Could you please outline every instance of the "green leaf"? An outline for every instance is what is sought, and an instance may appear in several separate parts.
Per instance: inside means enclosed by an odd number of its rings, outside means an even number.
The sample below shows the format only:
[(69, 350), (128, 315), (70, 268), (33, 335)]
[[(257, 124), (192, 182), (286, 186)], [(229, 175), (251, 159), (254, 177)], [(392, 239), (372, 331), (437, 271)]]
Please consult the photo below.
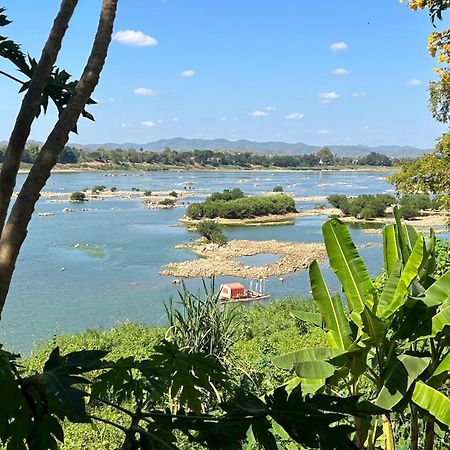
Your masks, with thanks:
[(393, 297), (390, 302), (381, 313), (381, 318), (388, 318), (392, 315), (405, 303), (408, 290), (412, 282), (418, 276), (419, 270), (423, 260), (424, 252), (424, 240), (422, 235), (416, 241), (416, 243), (410, 255), (402, 272)]
[(378, 345), (382, 343), (384, 339), (387, 327), (387, 323), (384, 322), (372, 312), (369, 308), (365, 307), (364, 311), (361, 314), (362, 324), (362, 328), (364, 332), (370, 339), (373, 345)]
[(308, 348), (297, 351), (280, 356), (273, 359), (273, 363), (278, 367), (284, 369), (292, 369), (293, 365), (297, 363), (301, 363), (309, 361), (328, 361), (332, 359), (345, 353), (345, 352), (335, 348), (323, 347), (324, 348), (317, 347), (319, 348)]
[(386, 225), (382, 233), (383, 241), (383, 245), (384, 265), (386, 273), (390, 276), (393, 270), (396, 266), (399, 261), (401, 262), (401, 254), (398, 241), (395, 225)]
[(391, 269), (390, 274), (381, 294), (379, 303), (377, 309), (377, 314), (381, 316), (381, 311), (385, 310), (391, 302), (395, 295), (401, 275), (402, 263), (399, 259)]
[(308, 324), (311, 324), (320, 328), (323, 328), (323, 318), (321, 314), (319, 313), (312, 313), (304, 311), (299, 311), (294, 314), (290, 314), (296, 319), (302, 322), (304, 322)]
[(353, 342), (351, 338), (351, 329), (347, 318), (345, 314), (342, 302), (339, 296), (331, 297), (323, 278), (317, 261), (313, 261), (309, 268), (309, 272), (312, 291), (315, 302), (324, 319), (326, 328), (328, 331), (327, 338), (331, 346), (344, 350), (351, 346)]
[(383, 377), (384, 383), (382, 388), (375, 402), (376, 405), (387, 410), (391, 410), (396, 405), (403, 399), (415, 381), (423, 372), (428, 366), (430, 362), (430, 358), (422, 358), (409, 355), (402, 355), (391, 362), (388, 369)]
[(450, 306), (447, 306), (435, 315), (421, 326), (414, 335), (415, 339), (419, 338), (422, 339), (435, 337), (438, 334), (443, 331), (446, 327), (450, 327)]
[(441, 304), (450, 299), (450, 270), (443, 275), (429, 288), (427, 290), (422, 300), (429, 307), (433, 306), (437, 306)]
[(347, 300), (352, 310), (356, 313), (361, 313), (364, 309), (365, 305), (372, 309), (375, 303), (374, 297), (375, 293), (372, 281), (364, 264), (353, 242), (346, 226), (339, 219), (331, 219), (324, 224), (322, 228), (326, 247), (331, 266), (342, 284)]
[(450, 351), (441, 362), (433, 374), (433, 378), (435, 376), (437, 376), (445, 372), (449, 372), (450, 370)]
[(293, 364), (294, 371), (299, 377), (313, 379), (325, 379), (333, 375), (337, 368), (333, 365), (325, 361), (319, 361), (321, 360), (314, 361), (313, 360)]
[(420, 381), (418, 381), (415, 386), (412, 397), (413, 402), (433, 416), (437, 420), (447, 427), (450, 427), (450, 399), (445, 395), (424, 383)]

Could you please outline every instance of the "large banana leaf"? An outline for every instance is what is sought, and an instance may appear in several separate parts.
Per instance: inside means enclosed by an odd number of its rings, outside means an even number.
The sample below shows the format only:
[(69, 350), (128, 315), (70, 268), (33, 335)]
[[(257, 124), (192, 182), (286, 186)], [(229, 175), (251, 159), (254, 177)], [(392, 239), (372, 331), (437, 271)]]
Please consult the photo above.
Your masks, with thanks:
[(415, 386), (412, 397), (413, 402), (433, 416), (437, 420), (447, 427), (450, 427), (450, 399), (445, 395), (424, 383), (420, 381), (418, 381)]
[(390, 224), (384, 227), (382, 235), (383, 239), (383, 246), (384, 264), (385, 270), (388, 276), (390, 276), (392, 271), (396, 266), (399, 261), (401, 261), (401, 253), (399, 245), (398, 238), (395, 225)]
[(317, 261), (313, 261), (309, 268), (309, 272), (312, 291), (315, 302), (324, 319), (326, 328), (328, 330), (327, 337), (331, 346), (344, 350), (348, 348), (352, 343), (351, 334), (351, 329), (347, 318), (345, 314), (342, 302), (339, 295), (331, 297), (323, 278)]
[[(385, 337), (386, 330), (387, 324), (373, 313), (369, 308), (365, 307), (364, 311), (361, 313), (362, 325), (362, 329), (364, 333), (368, 336), (369, 340), (372, 344), (377, 346), (382, 343)], [(364, 340), (368, 340), (365, 337)]]
[(366, 305), (372, 310), (375, 303), (374, 294), (376, 296), (372, 281), (362, 259), (359, 254), (353, 242), (346, 226), (339, 219), (331, 219), (324, 224), (322, 228), (326, 247), (331, 266), (342, 284), (347, 300), (352, 310), (357, 313), (361, 313)]
[(403, 399), (415, 381), (423, 372), (428, 366), (430, 362), (430, 358), (423, 358), (407, 355), (400, 355), (397, 359), (393, 360), (384, 377), (384, 384), (375, 401), (376, 405), (387, 410), (390, 410)]
[(273, 360), (274, 365), (280, 368), (290, 370), (288, 369), (292, 369), (293, 365), (297, 363), (301, 363), (309, 361), (328, 361), (332, 359), (345, 353), (345, 352), (341, 350), (336, 348), (326, 347), (315, 347), (313, 348), (307, 348), (276, 357)]
[(445, 372), (450, 372), (450, 350), (445, 357), (441, 362), (434, 372), (433, 375), (433, 377), (440, 375)]
[(411, 252), (412, 248), (410, 244), (410, 240), (405, 228), (401, 222), (400, 214), (397, 206), (395, 206), (393, 210), (396, 223), (396, 228), (398, 242), (399, 244), (399, 248), (401, 252), (403, 263), (405, 264), (409, 257)]
[(294, 315), (292, 312), (291, 316), (296, 319), (303, 322), (314, 325), (315, 326), (321, 328), (323, 328), (324, 325), (323, 321), (324, 322), (322, 314), (318, 313), (314, 313), (303, 311), (297, 311)]
[(377, 309), (377, 315), (381, 316), (381, 311), (385, 310), (391, 302), (395, 295), (401, 275), (402, 264), (401, 260), (397, 260), (393, 267), (391, 267), (389, 277), (385, 285), (381, 294)]
[(450, 327), (450, 306), (447, 306), (440, 311), (429, 320), (422, 325), (420, 327), (414, 335), (414, 339), (419, 339), (432, 338), (443, 331), (446, 327)]
[(388, 318), (396, 312), (406, 301), (408, 290), (412, 282), (418, 275), (419, 269), (422, 264), (424, 253), (424, 240), (423, 236), (419, 236), (409, 257), (403, 270), (393, 297), (390, 302), (381, 313), (381, 318)]
[(450, 270), (443, 275), (429, 288), (427, 290), (422, 300), (426, 305), (430, 307), (439, 305), (450, 299)]
[(299, 363), (295, 363), (293, 367), (295, 372), (299, 377), (311, 379), (325, 379), (331, 377), (337, 369), (335, 366), (325, 361), (314, 360), (316, 361), (308, 361)]

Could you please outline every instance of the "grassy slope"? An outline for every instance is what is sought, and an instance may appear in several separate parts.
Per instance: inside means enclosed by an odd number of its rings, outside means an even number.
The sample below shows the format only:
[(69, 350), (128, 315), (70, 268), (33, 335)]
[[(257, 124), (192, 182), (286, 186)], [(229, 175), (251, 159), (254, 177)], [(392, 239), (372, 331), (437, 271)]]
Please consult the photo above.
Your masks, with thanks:
[[(241, 336), (234, 349), (235, 363), (257, 383), (261, 392), (281, 383), (290, 376), (287, 372), (275, 368), (270, 362), (274, 356), (302, 348), (322, 345), (326, 345), (324, 334), (321, 329), (310, 329), (299, 326), (291, 314), (299, 310), (313, 310), (312, 302), (296, 299), (285, 299), (273, 302), (264, 307), (258, 304), (250, 308), (242, 307), (240, 319), (242, 327)], [(83, 349), (110, 349), (110, 358), (115, 360), (122, 357), (134, 356), (138, 359), (147, 357), (152, 351), (153, 347), (165, 334), (166, 329), (126, 323), (113, 329), (96, 331), (90, 330), (74, 336), (58, 336), (55, 341), (35, 349), (31, 357), (24, 361), (25, 371), (31, 372), (40, 370), (55, 344), (60, 346), (62, 353)], [(113, 450), (120, 442), (122, 435), (110, 427), (102, 424), (69, 424), (65, 425), (66, 439), (62, 450), (92, 450), (100, 448), (107, 450)], [(122, 419), (119, 414), (102, 406), (101, 411), (93, 409), (94, 414), (116, 421)]]

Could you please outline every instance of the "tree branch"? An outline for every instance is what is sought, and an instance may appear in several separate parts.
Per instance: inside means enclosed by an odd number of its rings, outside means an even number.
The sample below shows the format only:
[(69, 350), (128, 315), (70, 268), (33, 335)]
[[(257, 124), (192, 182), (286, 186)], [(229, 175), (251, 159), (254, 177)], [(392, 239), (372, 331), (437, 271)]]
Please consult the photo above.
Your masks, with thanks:
[[(31, 130), (31, 126), (39, 110), (42, 93), (47, 84), (61, 46), (62, 41), (73, 13), (79, 0), (63, 0), (38, 63), (31, 79), (29, 87), (25, 95), (7, 146), (0, 173), (0, 234), (4, 227), (10, 201), (16, 182), (17, 175), (20, 165), (21, 157)], [(0, 299), (0, 317), (3, 305)]]
[(0, 315), (4, 306), (18, 254), (27, 234), (27, 228), (41, 191), (50, 175), (52, 169), (57, 162), (58, 157), (68, 140), (70, 131), (73, 130), (85, 106), (97, 84), (104, 65), (112, 35), (118, 0), (103, 0), (98, 28), (89, 58), (82, 75), (76, 86), (72, 97), (63, 111), (43, 146), (24, 183), (1, 235), (0, 244)]

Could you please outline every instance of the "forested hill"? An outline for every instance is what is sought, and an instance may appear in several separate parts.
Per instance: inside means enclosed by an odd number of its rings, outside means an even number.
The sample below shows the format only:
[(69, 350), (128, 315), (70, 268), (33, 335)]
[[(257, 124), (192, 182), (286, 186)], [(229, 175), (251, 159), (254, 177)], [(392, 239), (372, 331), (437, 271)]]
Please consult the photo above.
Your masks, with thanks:
[[(323, 147), (299, 143), (273, 142), (260, 142), (245, 140), (232, 141), (225, 139), (196, 139), (174, 138), (172, 139), (164, 139), (144, 144), (134, 143), (126, 143), (120, 144), (114, 143), (92, 144), (85, 145), (71, 144), (72, 146), (89, 150), (96, 150), (99, 148), (110, 150), (120, 148), (127, 150), (132, 149), (148, 151), (161, 151), (167, 148), (179, 151), (207, 150), (224, 151), (253, 152), (260, 153), (297, 155), (315, 153)], [(400, 146), (390, 145), (374, 147), (370, 147), (361, 145), (327, 145), (336, 156), (345, 157), (355, 157), (367, 155), (372, 152), (380, 153), (394, 158), (413, 157), (419, 156), (431, 150), (428, 149), (421, 149), (409, 146)]]

